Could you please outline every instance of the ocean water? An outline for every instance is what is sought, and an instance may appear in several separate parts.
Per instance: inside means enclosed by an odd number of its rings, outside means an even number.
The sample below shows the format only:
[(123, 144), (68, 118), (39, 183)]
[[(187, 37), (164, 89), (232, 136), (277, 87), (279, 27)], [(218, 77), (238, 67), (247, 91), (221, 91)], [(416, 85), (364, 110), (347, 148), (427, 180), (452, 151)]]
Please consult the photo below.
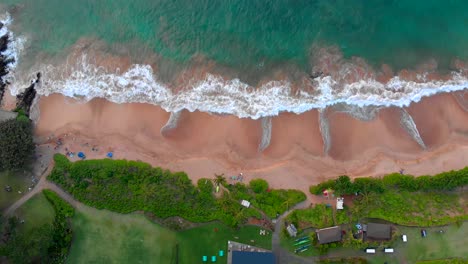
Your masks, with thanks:
[[(0, 7), (4, 13), (8, 12), (13, 20), (8, 27), (17, 37), (27, 40), (19, 56), (14, 78), (17, 82), (11, 87), (14, 93), (19, 92), (35, 71), (43, 72), (43, 81), (37, 92), (45, 95), (57, 92), (86, 100), (101, 96), (117, 103), (130, 102), (143, 102), (159, 105), (168, 111), (175, 112), (186, 109), (256, 118), (275, 115), (283, 111), (299, 113), (315, 108), (324, 108), (341, 102), (358, 106), (405, 106), (425, 96), (468, 88), (466, 72), (454, 67), (452, 62), (456, 59), (466, 63), (468, 59), (468, 1), (458, 0), (356, 0), (352, 1), (340, 0), (218, 0), (133, 0), (2, 0)], [(383, 64), (388, 65), (394, 73), (404, 69), (415, 69), (427, 64), (448, 78), (435, 79), (420, 70), (414, 78), (407, 79), (394, 75), (383, 81), (377, 79)]]

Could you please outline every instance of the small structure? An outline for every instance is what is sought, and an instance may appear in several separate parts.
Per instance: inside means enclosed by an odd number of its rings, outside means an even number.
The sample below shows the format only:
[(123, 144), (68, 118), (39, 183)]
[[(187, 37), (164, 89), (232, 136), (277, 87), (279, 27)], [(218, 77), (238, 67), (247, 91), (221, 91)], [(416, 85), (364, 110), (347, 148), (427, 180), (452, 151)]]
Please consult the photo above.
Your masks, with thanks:
[(242, 200), (241, 203), (241, 205), (247, 208), (251, 207), (250, 206), (250, 202), (246, 200)]
[(324, 244), (341, 241), (342, 237), (341, 227), (337, 226), (327, 228), (319, 229), (316, 230), (317, 237), (319, 244)]
[(337, 210), (343, 210), (344, 208), (343, 209), (344, 198), (342, 197), (338, 197), (337, 199), (336, 206)]
[(292, 223), (288, 225), (286, 229), (287, 229), (287, 231), (291, 238), (292, 237), (296, 237), (297, 235), (297, 231), (298, 233), (296, 226), (295, 228), (294, 223), (293, 225)]
[(232, 241), (228, 241), (227, 264), (276, 264), (275, 256), (272, 251), (245, 244)]
[(387, 224), (369, 223), (368, 222), (366, 233), (368, 238), (375, 240), (387, 240), (391, 239), (391, 226)]
[(260, 264), (258, 263), (265, 264), (275, 264), (275, 257), (273, 253), (271, 252), (261, 252), (239, 251), (233, 251), (232, 254), (232, 264)]

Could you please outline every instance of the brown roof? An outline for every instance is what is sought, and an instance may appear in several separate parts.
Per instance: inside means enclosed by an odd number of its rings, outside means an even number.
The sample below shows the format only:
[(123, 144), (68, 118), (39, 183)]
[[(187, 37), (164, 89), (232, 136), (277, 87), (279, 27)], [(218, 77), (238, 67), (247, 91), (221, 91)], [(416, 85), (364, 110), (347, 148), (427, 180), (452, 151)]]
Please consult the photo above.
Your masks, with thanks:
[(383, 239), (390, 239), (391, 237), (391, 226), (387, 224), (368, 223), (367, 228), (367, 237), (373, 239), (378, 239), (376, 240)]
[(333, 227), (319, 229), (316, 231), (319, 244), (323, 244), (341, 241), (342, 237), (341, 229), (338, 225)]

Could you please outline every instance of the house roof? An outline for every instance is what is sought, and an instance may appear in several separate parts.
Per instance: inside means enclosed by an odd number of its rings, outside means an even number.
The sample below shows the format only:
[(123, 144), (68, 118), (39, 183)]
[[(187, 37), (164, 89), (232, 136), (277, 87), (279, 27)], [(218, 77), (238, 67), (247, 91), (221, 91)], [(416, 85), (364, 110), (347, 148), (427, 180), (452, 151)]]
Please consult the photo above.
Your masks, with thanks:
[(275, 257), (273, 253), (271, 252), (261, 252), (239, 251), (233, 251), (232, 254), (232, 264), (260, 264), (258, 263), (265, 264), (275, 264)]
[(342, 234), (341, 229), (338, 225), (333, 227), (326, 228), (322, 229), (319, 229), (316, 231), (319, 244), (323, 244), (341, 241), (342, 237)]
[(369, 223), (367, 225), (367, 237), (373, 239), (390, 239), (391, 237), (391, 226), (387, 224)]

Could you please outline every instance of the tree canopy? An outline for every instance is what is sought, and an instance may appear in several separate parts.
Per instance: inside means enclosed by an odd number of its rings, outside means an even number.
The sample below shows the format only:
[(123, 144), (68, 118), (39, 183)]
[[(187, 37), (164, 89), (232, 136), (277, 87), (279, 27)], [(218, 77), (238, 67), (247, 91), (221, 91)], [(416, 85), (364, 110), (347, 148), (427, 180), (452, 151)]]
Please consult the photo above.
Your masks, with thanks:
[(22, 168), (31, 159), (34, 149), (32, 130), (32, 125), (29, 119), (19, 118), (4, 121), (0, 123), (0, 170), (6, 170)]

